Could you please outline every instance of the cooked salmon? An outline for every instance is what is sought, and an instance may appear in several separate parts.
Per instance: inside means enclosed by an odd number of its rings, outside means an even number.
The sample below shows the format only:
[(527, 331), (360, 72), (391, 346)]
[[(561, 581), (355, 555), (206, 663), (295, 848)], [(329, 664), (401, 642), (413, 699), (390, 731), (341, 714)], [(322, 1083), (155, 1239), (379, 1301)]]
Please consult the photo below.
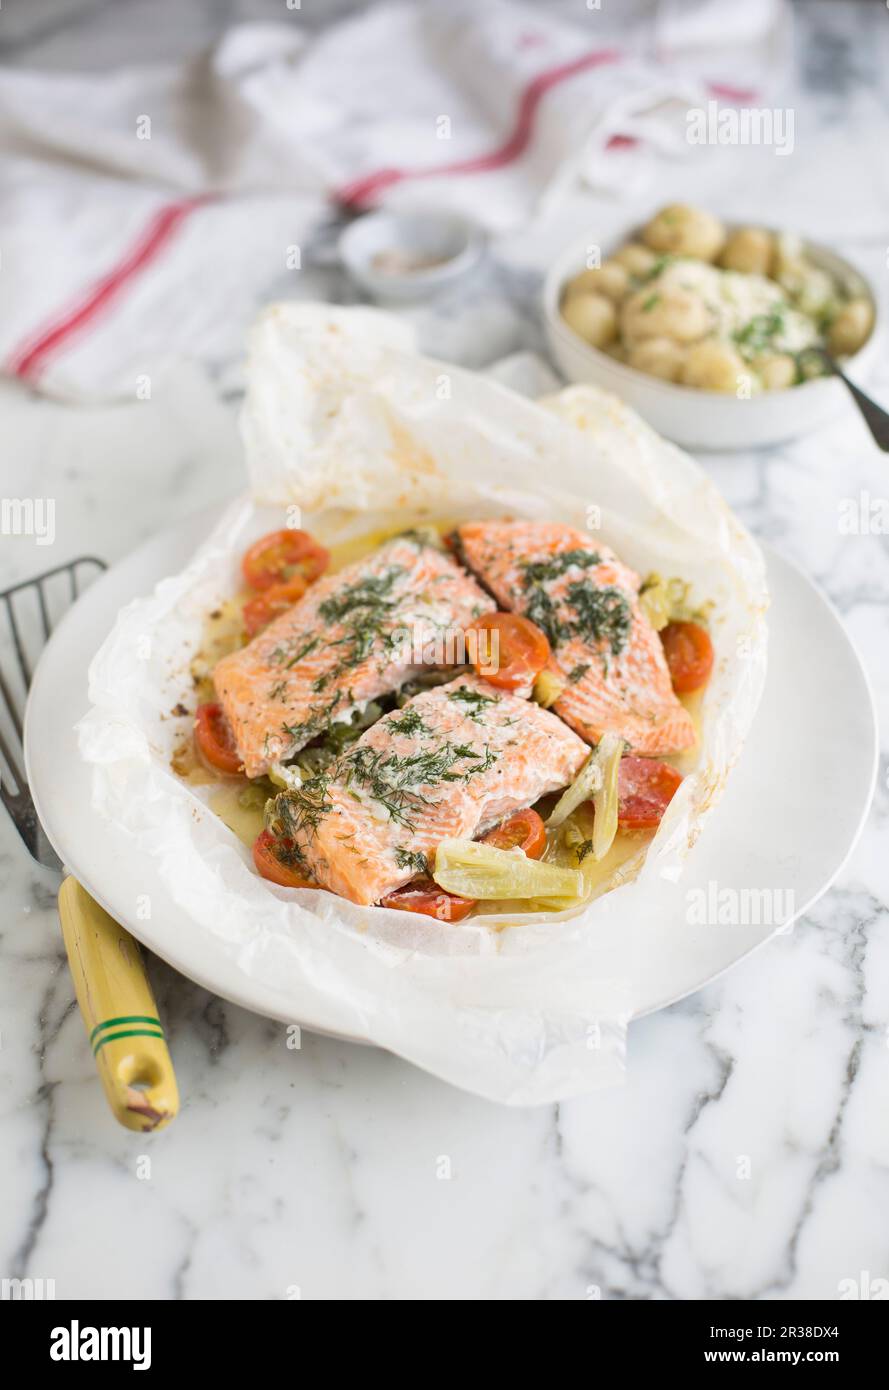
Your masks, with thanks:
[(659, 637), (638, 602), (639, 577), (604, 545), (592, 544), (587, 534), (561, 523), (510, 521), (479, 521), (458, 527), (462, 558), (504, 608), (524, 614), (546, 633), (553, 652), (552, 669), (568, 682), (552, 709), (585, 739), (595, 745), (608, 730), (618, 733), (636, 754), (657, 755), (686, 749), (696, 742), (692, 720), (675, 695)]
[(369, 905), (425, 871), (440, 841), (449, 837), (475, 837), (513, 812), (570, 783), (589, 754), (586, 745), (554, 715), (535, 704), (495, 688), (475, 675), (459, 676), (447, 684), (420, 694), (370, 727), (328, 772), (306, 782), (298, 791), (281, 793), (276, 802), (281, 833), (292, 839), (306, 868), (327, 888), (355, 902)]
[(395, 690), (433, 663), (440, 650), (443, 665), (454, 664), (459, 644), (451, 638), (476, 616), (496, 606), (452, 557), (411, 534), (388, 541), (370, 556), (314, 583), (302, 599), (243, 648), (218, 662), (212, 677), (248, 777), (259, 776), (277, 761), (288, 759), (335, 722), (346, 722), (375, 698)]

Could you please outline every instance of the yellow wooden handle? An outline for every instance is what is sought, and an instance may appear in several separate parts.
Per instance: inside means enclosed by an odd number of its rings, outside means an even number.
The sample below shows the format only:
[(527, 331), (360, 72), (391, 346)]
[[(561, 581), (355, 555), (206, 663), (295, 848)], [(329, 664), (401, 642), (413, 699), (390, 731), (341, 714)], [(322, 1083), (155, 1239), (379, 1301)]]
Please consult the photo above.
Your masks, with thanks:
[(144, 1131), (162, 1128), (177, 1115), (179, 1104), (178, 1090), (172, 1063), (138, 945), (126, 930), (114, 921), (72, 876), (62, 882), (58, 900), (61, 926), (78, 1002), (109, 1105), (117, 1121), (129, 1129)]

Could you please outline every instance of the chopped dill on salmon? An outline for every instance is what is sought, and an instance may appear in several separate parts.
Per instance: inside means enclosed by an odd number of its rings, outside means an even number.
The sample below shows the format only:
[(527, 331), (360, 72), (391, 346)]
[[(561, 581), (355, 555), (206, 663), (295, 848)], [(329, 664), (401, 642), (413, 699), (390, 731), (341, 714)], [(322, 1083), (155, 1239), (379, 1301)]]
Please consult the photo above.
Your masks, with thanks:
[[(307, 868), (320, 884), (357, 903), (372, 904), (424, 871), (442, 839), (472, 837), (501, 822), (508, 815), (569, 784), (589, 754), (586, 745), (556, 716), (517, 696), (495, 689), (477, 676), (459, 676), (451, 683), (416, 695), (403, 710), (383, 715), (314, 785), (280, 793), (275, 799), (273, 821), (277, 832), (293, 839)], [(483, 724), (474, 716), (480, 708), (486, 713)]]
[(214, 669), (214, 684), (248, 777), (265, 774), (272, 764), (288, 759), (335, 724), (347, 723), (378, 696), (391, 693), (429, 668), (416, 654), (429, 646), (441, 648), (447, 665), (447, 634), (461, 631), (474, 617), (495, 607), (492, 600), (450, 555), (424, 543), (420, 537), (405, 535), (386, 543), (369, 556), (312, 584), (302, 599), (275, 620), (242, 649), (223, 658)]
[(633, 752), (652, 755), (680, 751), (695, 744), (693, 721), (674, 693), (661, 641), (638, 601), (639, 577), (604, 545), (593, 544), (583, 532), (562, 523), (512, 521), (480, 521), (458, 527), (459, 552), (465, 563), (503, 607), (529, 618), (546, 634), (552, 653), (550, 669), (566, 682), (551, 708), (586, 740), (595, 745), (607, 731), (618, 733)]

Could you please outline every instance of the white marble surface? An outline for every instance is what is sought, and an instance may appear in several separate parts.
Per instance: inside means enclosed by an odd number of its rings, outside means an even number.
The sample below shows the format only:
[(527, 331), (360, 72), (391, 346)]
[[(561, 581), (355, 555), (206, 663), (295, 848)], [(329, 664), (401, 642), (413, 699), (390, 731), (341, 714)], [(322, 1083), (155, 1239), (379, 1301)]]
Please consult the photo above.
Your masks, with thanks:
[[(54, 1278), (58, 1297), (428, 1299), (728, 1298), (836, 1298), (840, 1279), (889, 1276), (889, 869), (885, 848), (889, 801), (884, 763), (869, 825), (838, 883), (800, 923), (695, 997), (631, 1027), (626, 1086), (554, 1108), (509, 1112), (456, 1092), (383, 1053), (307, 1036), (300, 1051), (288, 1050), (283, 1028), (224, 1003), (153, 961), (151, 970), (170, 1037), (184, 1103), (174, 1127), (150, 1139), (115, 1128), (100, 1093), (61, 948), (51, 878), (29, 862), (9, 823), (0, 815), (0, 1093), (2, 1097), (0, 1274)], [(236, 362), (220, 373), (196, 362), (176, 373), (150, 401), (87, 412), (39, 400), (8, 384), (0, 387), (4, 442), (0, 492), (56, 498), (57, 538), (52, 550), (3, 537), (2, 585), (88, 550), (113, 561), (185, 509), (194, 509), (240, 486)], [(889, 232), (886, 57), (889, 17), (881, 6), (826, 2), (801, 7), (790, 96), (797, 113), (797, 148), (791, 160), (755, 158), (711, 194), (723, 213), (805, 224), (885, 281)], [(889, 698), (889, 551), (886, 536), (840, 534), (840, 499), (889, 496), (889, 469), (851, 409), (818, 436), (750, 454), (706, 460), (719, 486), (751, 528), (801, 565), (830, 594), (860, 648), (883, 712)], [(583, 225), (590, 205), (575, 198), (543, 227), (504, 242), (473, 288), (418, 314), (427, 344), (477, 366), (541, 342), (535, 313), (539, 266)], [(200, 46), (221, 25), (254, 9), (244, 4), (183, 6), (179, 37), (148, 20), (148, 6), (82, 3), (48, 4), (0, 23), (0, 58), (18, 65), (91, 66)], [(314, 280), (314, 292), (352, 300), (356, 293), (335, 273)], [(691, 167), (677, 168), (676, 192), (708, 201)], [(889, 367), (884, 363), (871, 385), (889, 402)]]

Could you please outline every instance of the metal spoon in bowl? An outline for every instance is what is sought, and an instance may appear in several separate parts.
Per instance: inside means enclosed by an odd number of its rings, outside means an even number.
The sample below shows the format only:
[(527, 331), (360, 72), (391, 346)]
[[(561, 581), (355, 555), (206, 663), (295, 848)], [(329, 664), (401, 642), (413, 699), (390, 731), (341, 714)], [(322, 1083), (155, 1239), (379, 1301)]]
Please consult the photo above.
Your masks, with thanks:
[(813, 356), (825, 365), (829, 372), (839, 378), (845, 385), (852, 396), (875, 442), (882, 451), (889, 452), (889, 413), (881, 407), (852, 382), (836, 361), (825, 349), (818, 347), (805, 349), (805, 356)]

